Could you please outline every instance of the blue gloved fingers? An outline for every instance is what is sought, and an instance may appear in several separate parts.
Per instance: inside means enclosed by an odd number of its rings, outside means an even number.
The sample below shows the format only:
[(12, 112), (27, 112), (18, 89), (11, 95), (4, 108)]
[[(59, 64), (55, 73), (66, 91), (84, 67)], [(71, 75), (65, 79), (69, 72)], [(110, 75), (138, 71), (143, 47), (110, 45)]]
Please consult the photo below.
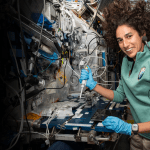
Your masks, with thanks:
[(131, 124), (129, 124), (118, 118), (116, 117), (110, 116), (108, 117), (101, 123), (108, 129), (114, 130), (116, 133), (126, 134), (127, 135), (131, 135), (132, 129), (131, 128)]
[(113, 119), (115, 119), (115, 117), (109, 116), (103, 121), (104, 123), (111, 122), (112, 122)]
[[(93, 90), (97, 84), (97, 82), (93, 80), (93, 78), (92, 78), (92, 82), (89, 83), (88, 81), (86, 85), (87, 85), (87, 87), (89, 87), (90, 90)], [(91, 81), (91, 80), (90, 80), (91, 78), (89, 78), (89, 81)], [(89, 85), (89, 86), (88, 86)]]
[(104, 126), (108, 129), (113, 130), (113, 127), (111, 126)]
[(82, 83), (82, 79), (79, 79), (80, 85)]
[(86, 85), (90, 90), (94, 89), (97, 83), (97, 82), (93, 80), (92, 73), (92, 72), (89, 66), (87, 65), (89, 71), (88, 71), (84, 69), (81, 70), (81, 76), (79, 80), (80, 83), (82, 83), (82, 80), (87, 80)]
[(89, 79), (89, 75), (87, 74), (83, 75), (85, 74), (81, 74), (80, 79), (85, 80)]
[(109, 121), (104, 121), (101, 123), (105, 126), (111, 126), (113, 124)]
[(81, 70), (81, 74), (84, 73), (89, 73), (87, 70), (83, 69)]
[(103, 121), (108, 122), (115, 123), (119, 121), (119, 118), (113, 116), (109, 116)]
[(114, 126), (113, 125), (113, 122), (112, 124), (110, 120), (109, 122), (108, 118), (106, 121), (106, 119), (101, 123), (108, 129), (114, 130), (113, 129)]
[(89, 66), (87, 65), (89, 72), (89, 73), (93, 73), (92, 72)]
[(88, 71), (87, 71), (84, 69), (81, 70), (81, 75), (79, 81), (81, 84), (82, 82), (82, 80), (88, 80), (89, 79), (89, 75)]
[(118, 124), (118, 121), (117, 123), (116, 119), (120, 119), (119, 118), (111, 116), (108, 116), (102, 123), (107, 129), (110, 129), (114, 130)]
[(88, 75), (89, 77), (89, 73), (85, 70), (84, 69), (81, 73), (81, 75)]
[(84, 78), (88, 79), (89, 77), (89, 75), (87, 74), (81, 74), (80, 79), (81, 77)]
[(87, 75), (81, 75), (79, 81), (81, 84), (82, 82), (82, 80), (88, 80), (89, 78), (89, 76)]
[(89, 79), (90, 79), (94, 80), (93, 79), (92, 73), (89, 73)]

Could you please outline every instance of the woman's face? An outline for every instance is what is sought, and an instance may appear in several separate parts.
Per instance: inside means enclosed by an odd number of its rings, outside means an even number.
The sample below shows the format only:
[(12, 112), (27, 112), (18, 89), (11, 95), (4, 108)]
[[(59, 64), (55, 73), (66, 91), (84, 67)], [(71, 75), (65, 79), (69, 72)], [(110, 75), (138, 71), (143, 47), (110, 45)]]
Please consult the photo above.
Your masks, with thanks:
[(133, 59), (135, 62), (137, 52), (143, 51), (144, 49), (144, 44), (142, 42), (142, 38), (145, 34), (143, 36), (139, 36), (138, 32), (131, 27), (130, 27), (126, 25), (121, 25), (120, 27), (119, 25), (116, 31), (116, 38), (118, 42), (119, 46), (124, 53), (129, 57)]

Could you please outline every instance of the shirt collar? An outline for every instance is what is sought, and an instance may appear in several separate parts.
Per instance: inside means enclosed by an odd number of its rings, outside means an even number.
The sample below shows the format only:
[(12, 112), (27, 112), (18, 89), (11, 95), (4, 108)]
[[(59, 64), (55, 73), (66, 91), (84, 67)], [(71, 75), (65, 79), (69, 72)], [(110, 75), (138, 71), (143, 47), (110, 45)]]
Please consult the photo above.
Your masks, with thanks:
[[(136, 61), (134, 62), (138, 62), (140, 60), (141, 61), (144, 60), (146, 55), (149, 55), (150, 58), (150, 51), (147, 46), (146, 44), (144, 47), (144, 50), (141, 52), (137, 52), (136, 57)], [(127, 56), (127, 58), (129, 62), (133, 62), (133, 59)], [(148, 45), (150, 45), (150, 42), (148, 42)], [(141, 60), (141, 59), (142, 59), (143, 60)]]

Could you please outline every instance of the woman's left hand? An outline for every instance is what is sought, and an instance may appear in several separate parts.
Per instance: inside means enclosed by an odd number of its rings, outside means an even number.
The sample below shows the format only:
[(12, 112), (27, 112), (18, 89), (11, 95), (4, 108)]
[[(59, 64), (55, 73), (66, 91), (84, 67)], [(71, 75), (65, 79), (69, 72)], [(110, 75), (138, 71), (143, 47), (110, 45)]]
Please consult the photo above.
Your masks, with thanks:
[(101, 123), (108, 129), (114, 130), (116, 133), (126, 134), (127, 135), (131, 135), (132, 129), (132, 125), (127, 123), (120, 119), (116, 117), (110, 116), (109, 116)]

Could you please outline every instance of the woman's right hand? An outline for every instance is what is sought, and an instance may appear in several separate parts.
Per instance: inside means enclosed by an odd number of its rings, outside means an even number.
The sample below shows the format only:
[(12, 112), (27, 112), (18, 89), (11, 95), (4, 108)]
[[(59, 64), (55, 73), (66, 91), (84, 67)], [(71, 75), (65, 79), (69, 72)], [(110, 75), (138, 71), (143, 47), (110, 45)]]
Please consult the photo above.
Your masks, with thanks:
[[(91, 90), (94, 89), (97, 83), (96, 81), (94, 81), (93, 77), (92, 77), (92, 72), (89, 66), (87, 66), (88, 67), (88, 71), (84, 69), (81, 70), (81, 75), (79, 80), (80, 83), (82, 83), (83, 80), (87, 80), (86, 85)], [(89, 71), (89, 72), (88, 72)]]

